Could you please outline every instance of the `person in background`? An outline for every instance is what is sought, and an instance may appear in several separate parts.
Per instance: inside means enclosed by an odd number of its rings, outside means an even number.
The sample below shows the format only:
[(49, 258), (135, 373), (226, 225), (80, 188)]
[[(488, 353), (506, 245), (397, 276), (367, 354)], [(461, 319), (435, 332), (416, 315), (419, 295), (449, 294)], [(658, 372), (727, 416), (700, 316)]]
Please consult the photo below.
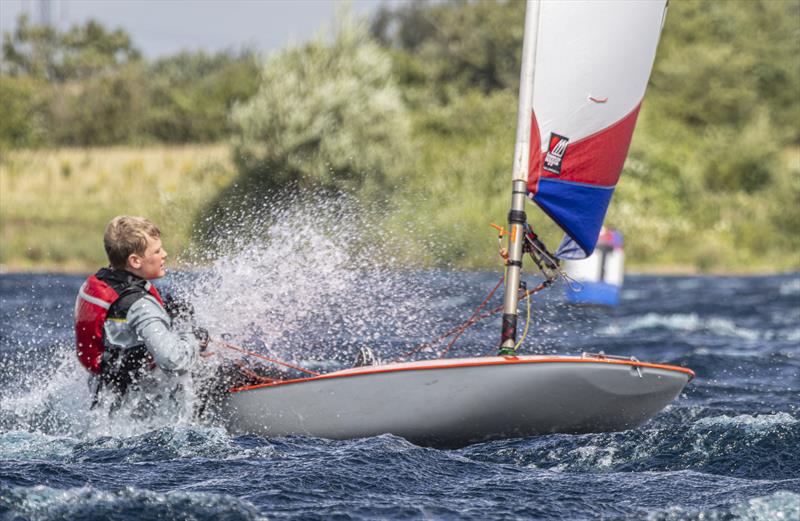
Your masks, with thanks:
[[(159, 229), (145, 217), (117, 216), (107, 224), (104, 235), (104, 246), (110, 265), (89, 277), (80, 288), (76, 301), (75, 324), (77, 356), (84, 367), (91, 373), (90, 384), (94, 389), (93, 407), (99, 402), (102, 390), (106, 389), (112, 393), (112, 411), (118, 407), (130, 389), (142, 389), (144, 381), (167, 380), (174, 376), (186, 375), (209, 342), (208, 331), (193, 326), (192, 321), (170, 316), (164, 301), (151, 281), (164, 276), (167, 253), (163, 246)], [(180, 311), (182, 305), (172, 306)]]

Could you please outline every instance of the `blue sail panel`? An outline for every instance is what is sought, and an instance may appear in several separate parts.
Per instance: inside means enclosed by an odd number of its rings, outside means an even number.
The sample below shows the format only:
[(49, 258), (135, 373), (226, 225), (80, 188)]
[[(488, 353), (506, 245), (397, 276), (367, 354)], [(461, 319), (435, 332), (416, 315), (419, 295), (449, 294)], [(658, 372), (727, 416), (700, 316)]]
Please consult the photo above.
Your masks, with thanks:
[[(565, 232), (571, 241), (565, 240), (556, 254), (559, 258), (576, 258), (589, 256), (593, 252), (614, 190), (613, 186), (607, 187), (568, 182), (555, 179), (541, 178), (538, 185), (538, 190), (533, 199)], [(576, 251), (571, 242), (579, 248), (580, 252)]]

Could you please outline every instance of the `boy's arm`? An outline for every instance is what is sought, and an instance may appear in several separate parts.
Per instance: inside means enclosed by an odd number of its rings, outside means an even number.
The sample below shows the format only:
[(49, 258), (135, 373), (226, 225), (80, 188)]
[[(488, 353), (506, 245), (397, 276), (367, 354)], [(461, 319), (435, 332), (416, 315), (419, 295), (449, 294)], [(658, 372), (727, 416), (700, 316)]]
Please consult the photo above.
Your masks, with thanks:
[(157, 366), (165, 371), (183, 372), (188, 370), (196, 360), (200, 346), (198, 342), (190, 332), (174, 332), (170, 326), (170, 319), (162, 307), (156, 302), (154, 298), (148, 295), (135, 302), (128, 311), (127, 320), (130, 327), (144, 342), (146, 347), (151, 354)]

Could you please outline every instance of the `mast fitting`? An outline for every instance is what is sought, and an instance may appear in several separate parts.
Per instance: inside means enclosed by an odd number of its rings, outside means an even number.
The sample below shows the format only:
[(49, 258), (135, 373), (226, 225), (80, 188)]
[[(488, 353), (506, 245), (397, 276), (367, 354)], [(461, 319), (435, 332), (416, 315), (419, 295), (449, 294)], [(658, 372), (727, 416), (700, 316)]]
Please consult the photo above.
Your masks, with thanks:
[(515, 210), (513, 209), (509, 211), (508, 220), (509, 224), (519, 224), (523, 225), (527, 223), (527, 216), (525, 212), (521, 210)]

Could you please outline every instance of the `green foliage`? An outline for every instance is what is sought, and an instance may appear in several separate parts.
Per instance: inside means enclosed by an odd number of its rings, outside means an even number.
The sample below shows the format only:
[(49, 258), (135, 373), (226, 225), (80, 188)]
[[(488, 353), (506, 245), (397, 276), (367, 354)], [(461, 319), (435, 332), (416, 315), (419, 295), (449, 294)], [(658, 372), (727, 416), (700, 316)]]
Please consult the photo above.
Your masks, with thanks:
[(303, 188), (312, 187), (351, 191), (364, 187), (371, 190), (389, 186), (402, 168), (409, 137), (409, 120), (398, 89), (391, 76), (391, 62), (387, 53), (370, 40), (364, 25), (345, 18), (340, 21), (337, 33), (330, 44), (320, 39), (303, 46), (282, 51), (271, 57), (262, 70), (261, 88), (250, 100), (235, 107), (232, 118), (235, 125), (234, 156), (244, 178), (251, 178), (263, 187), (277, 189), (293, 183)]
[(137, 66), (131, 66), (113, 74), (96, 76), (80, 82), (71, 83), (58, 90), (57, 95), (51, 107), (51, 140), (60, 145), (77, 146), (94, 145), (105, 146), (136, 141), (143, 119), (146, 115), (147, 102), (143, 84), (143, 70)]
[(17, 78), (0, 76), (0, 152), (5, 148), (26, 147), (37, 146), (45, 140), (46, 133), (43, 113), (47, 102), (48, 86), (32, 78)]
[[(516, 89), (518, 84), (524, 24), (524, 3), (517, 1), (474, 1), (452, 0), (448, 2), (434, 3), (411, 2), (394, 9), (382, 8), (373, 20), (372, 33), (387, 46), (402, 50), (412, 61), (398, 60), (403, 70), (400, 75), (411, 82), (424, 81), (444, 94), (450, 89), (460, 92), (477, 88), (487, 93), (504, 89)], [(407, 74), (411, 70), (415, 70), (416, 74)]]
[(83, 25), (75, 25), (65, 33), (61, 33), (51, 26), (31, 25), (26, 14), (18, 17), (16, 31), (4, 35), (3, 44), (3, 56), (7, 73), (13, 76), (25, 76), (57, 82), (88, 77), (140, 60), (140, 53), (133, 45), (129, 35), (120, 29), (108, 31), (98, 22), (90, 20)]
[[(396, 198), (401, 203), (386, 223), (393, 235), (405, 238), (405, 250), (396, 255), (410, 265), (485, 267), (495, 259), (496, 233), (488, 226), (491, 221), (503, 223), (510, 199), (510, 161), (514, 145), (515, 95), (504, 91), (485, 96), (477, 91), (455, 100), (450, 104), (414, 114), (414, 135), (419, 155), (414, 169), (406, 178)], [(436, 250), (430, 250), (431, 244), (436, 244)]]
[(649, 87), (626, 167), (610, 210), (609, 222), (627, 231), (629, 258), (635, 263), (677, 264), (708, 269), (731, 269), (761, 266), (781, 262), (798, 267), (798, 222), (800, 195), (789, 179), (793, 167), (784, 158), (784, 151), (792, 149), (798, 140), (800, 69), (796, 58), (800, 47), (800, 2), (776, 2), (761, 0), (720, 2), (685, 0), (671, 2)]
[[(386, 212), (382, 220), (405, 246), (396, 256), (410, 264), (478, 268), (497, 267), (496, 236), (486, 224), (504, 221), (508, 207), (523, 19), (523, 1), (446, 0), (439, 2), (413, 2), (377, 11), (369, 38), (364, 26), (345, 22), (334, 37), (275, 53), (260, 72), (252, 53), (184, 53), (149, 63), (141, 59), (127, 36), (89, 23), (62, 33), (21, 20), (15, 32), (4, 36), (4, 59), (0, 73), (0, 151), (9, 148), (70, 144), (82, 146), (119, 143), (213, 141), (232, 135), (238, 179), (230, 169), (179, 167), (189, 173), (158, 189), (161, 207), (170, 208), (178, 190), (190, 188), (208, 176), (202, 201), (211, 201), (199, 217), (229, 213), (231, 197), (245, 193), (256, 200), (287, 185), (357, 192), (367, 206), (376, 201)], [(672, 0), (629, 157), (606, 221), (625, 232), (628, 261), (634, 267), (662, 266), (722, 270), (800, 269), (800, 17), (799, 0)], [(142, 169), (134, 157), (113, 170), (99, 169), (89, 181), (79, 158), (71, 156), (50, 169), (52, 176), (34, 189), (17, 189), (18, 210), (50, 208), (67, 196), (40, 200), (54, 184), (81, 183), (81, 194), (101, 193), (112, 181), (127, 187)], [(529, 204), (528, 217), (551, 246), (561, 238), (556, 226)], [(16, 238), (0, 254), (30, 258), (55, 258)], [(14, 237), (26, 238), (27, 217), (4, 221), (3, 232), (14, 229)], [(176, 216), (174, 224), (187, 230), (194, 211)], [(18, 176), (9, 167), (8, 186), (32, 176)], [(387, 190), (394, 190), (389, 208), (384, 203)], [(76, 255), (64, 249), (67, 261)]]
[(185, 52), (159, 60), (150, 67), (149, 97), (150, 103), (143, 132), (157, 141), (172, 143), (199, 141), (209, 142), (222, 139), (229, 135), (228, 112), (237, 101), (244, 101), (257, 90), (259, 82), (259, 72), (256, 58), (252, 52), (243, 52), (237, 55), (227, 53), (207, 54), (201, 51), (196, 53)]
[(0, 76), (0, 96), (9, 100), (0, 107), (0, 146), (23, 147), (47, 145), (90, 146), (153, 142), (179, 143), (219, 141), (230, 134), (228, 113), (235, 102), (246, 100), (258, 87), (258, 67), (252, 52), (206, 54), (186, 52), (148, 64), (141, 59), (129, 36), (122, 30), (109, 31), (93, 20), (61, 32), (53, 28), (33, 25), (22, 15), (15, 31), (4, 35), (3, 53), (4, 58)]
[(764, 109), (768, 110), (770, 119), (777, 124), (771, 129), (782, 134), (771, 138), (800, 143), (800, 106), (797, 95), (800, 84), (800, 64), (797, 57), (800, 49), (800, 1), (732, 0), (724, 2), (705, 0), (679, 0), (671, 3), (651, 81), (648, 102), (656, 104), (673, 120), (683, 122), (696, 130), (711, 125), (724, 125), (730, 128), (744, 128)]
[[(800, 131), (800, 100), (796, 97), (800, 86), (800, 2), (672, 0), (650, 84), (628, 160), (606, 222), (626, 232), (628, 257), (633, 265), (651, 264), (716, 269), (758, 269), (767, 266), (800, 267), (800, 184), (796, 145)], [(414, 3), (380, 12), (373, 22), (373, 31), (393, 52), (394, 68), (416, 113), (415, 137), (421, 140), (422, 176), (410, 178), (406, 189), (422, 198), (409, 204), (423, 207), (426, 221), (450, 230), (456, 247), (443, 249), (436, 263), (448, 257), (465, 266), (490, 265), (485, 249), (472, 246), (484, 243), (486, 235), (471, 208), (479, 206), (501, 221), (509, 202), (493, 190), (508, 188), (497, 176), (509, 175), (511, 151), (498, 155), (488, 153), (474, 138), (479, 135), (501, 147), (512, 142), (518, 63), (485, 67), (474, 63), (491, 63), (489, 50), (514, 46), (514, 28), (522, 28), (521, 2), (443, 2), (432, 4)], [(506, 107), (493, 106), (508, 124), (488, 125), (481, 107), (497, 96), (476, 97), (475, 90), (507, 93)], [(544, 229), (549, 243), (557, 243), (559, 232), (548, 225)], [(461, 49), (476, 57), (472, 64), (457, 57)], [(505, 71), (506, 82), (487, 71)], [(550, 223), (548, 218), (531, 216), (534, 223)], [(518, 56), (518, 48), (508, 50), (507, 56)], [(413, 210), (402, 218), (413, 219)]]

